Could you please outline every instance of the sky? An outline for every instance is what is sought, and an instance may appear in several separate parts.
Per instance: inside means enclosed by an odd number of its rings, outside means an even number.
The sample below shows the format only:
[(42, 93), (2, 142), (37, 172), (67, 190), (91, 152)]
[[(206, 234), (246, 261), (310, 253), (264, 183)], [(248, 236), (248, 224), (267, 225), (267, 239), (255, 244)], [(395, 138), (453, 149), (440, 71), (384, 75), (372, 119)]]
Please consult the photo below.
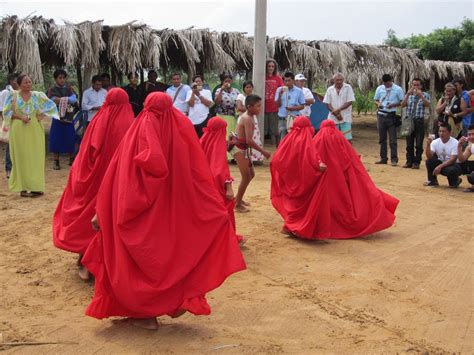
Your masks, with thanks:
[[(464, 18), (474, 19), (474, 0), (447, 1), (419, 0), (380, 1), (372, 0), (364, 1), (282, 0), (267, 0), (267, 35), (272, 36), (282, 36), (303, 40), (322, 40), (327, 39), (366, 44), (381, 44), (386, 39), (388, 29), (394, 29), (398, 37), (407, 37), (413, 34), (426, 34), (437, 28), (458, 26)], [(126, 2), (106, 0), (84, 1), (65, 0), (59, 1), (46, 1), (0, 0), (0, 16), (15, 15), (23, 17), (33, 13), (48, 18), (52, 18), (59, 23), (63, 21), (78, 22), (89, 20), (102, 20), (109, 25), (118, 25), (136, 20), (157, 29), (167, 28), (180, 29), (192, 27), (223, 31), (240, 31), (253, 35), (254, 27), (254, 0), (189, 1), (179, 0), (134, 0)]]

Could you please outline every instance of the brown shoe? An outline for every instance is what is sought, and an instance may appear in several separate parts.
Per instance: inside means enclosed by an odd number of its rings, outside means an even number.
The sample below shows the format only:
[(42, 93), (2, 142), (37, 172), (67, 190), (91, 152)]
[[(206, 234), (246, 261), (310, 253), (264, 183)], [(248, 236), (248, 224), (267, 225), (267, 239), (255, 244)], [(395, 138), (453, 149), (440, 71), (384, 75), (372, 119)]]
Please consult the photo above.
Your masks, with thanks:
[(375, 164), (387, 164), (387, 160), (378, 160), (380, 161), (376, 161)]
[(412, 167), (412, 169), (419, 169), (420, 168), (420, 164), (414, 163)]
[(406, 162), (408, 163), (406, 163), (401, 167), (406, 168), (412, 168), (413, 166), (413, 164)]

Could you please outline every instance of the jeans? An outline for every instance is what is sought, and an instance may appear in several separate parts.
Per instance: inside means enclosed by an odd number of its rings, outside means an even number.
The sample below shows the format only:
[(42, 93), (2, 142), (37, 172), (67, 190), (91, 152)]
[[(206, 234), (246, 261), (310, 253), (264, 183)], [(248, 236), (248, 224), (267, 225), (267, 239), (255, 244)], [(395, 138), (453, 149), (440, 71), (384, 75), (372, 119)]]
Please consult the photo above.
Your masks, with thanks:
[(463, 175), (467, 175), (467, 179), (470, 184), (473, 185), (474, 185), (474, 161), (467, 161), (458, 165), (460, 166)]
[(12, 163), (10, 155), (10, 150), (8, 142), (6, 145), (5, 158), (5, 171), (7, 171), (7, 172), (12, 170)]
[[(406, 156), (407, 164), (411, 165), (412, 164), (420, 164), (422, 157), (423, 150), (424, 130), (424, 122), (423, 118), (419, 119), (415, 119), (413, 128), (414, 128), (413, 132), (408, 136), (406, 138), (406, 152), (407, 150)], [(414, 153), (416, 149), (416, 154)]]
[[(441, 175), (448, 177), (449, 186), (453, 187), (458, 185), (459, 181), (459, 176), (463, 173), (460, 165), (455, 163), (449, 166), (442, 168)], [(435, 154), (430, 159), (426, 161), (426, 164), (428, 181), (437, 182), (437, 176), (433, 176), (433, 172), (436, 167), (442, 163)]]
[(387, 152), (387, 132), (388, 135), (391, 153), (391, 162), (398, 162), (397, 147), (397, 128), (395, 125), (396, 121), (395, 117), (395, 113), (389, 113), (385, 115), (377, 114), (377, 122), (379, 137), (380, 150), (380, 154), (381, 160), (386, 162), (388, 161)]

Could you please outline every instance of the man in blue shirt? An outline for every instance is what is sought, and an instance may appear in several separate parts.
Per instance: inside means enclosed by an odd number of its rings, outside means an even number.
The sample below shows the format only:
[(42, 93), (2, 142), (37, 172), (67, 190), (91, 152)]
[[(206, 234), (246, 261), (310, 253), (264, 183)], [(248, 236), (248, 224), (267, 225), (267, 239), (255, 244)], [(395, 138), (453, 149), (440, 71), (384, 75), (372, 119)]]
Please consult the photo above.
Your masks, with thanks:
[(287, 124), (287, 120), (291, 120), (295, 117), (300, 115), (299, 111), (303, 109), (306, 102), (304, 96), (303, 91), (294, 85), (295, 77), (292, 72), (286, 72), (284, 75), (284, 86), (278, 88), (276, 91), (274, 100), (279, 108), (278, 110), (279, 124), (279, 136), (276, 143), (278, 148), (279, 143), (288, 133)]
[(378, 164), (387, 164), (388, 159), (387, 150), (387, 133), (388, 131), (391, 153), (391, 165), (396, 167), (398, 163), (397, 144), (397, 137), (396, 114), (397, 107), (401, 105), (404, 95), (402, 88), (394, 84), (392, 76), (388, 74), (384, 74), (382, 77), (383, 84), (377, 87), (374, 98), (376, 104), (378, 108), (377, 113), (377, 122), (379, 135), (380, 153), (380, 160), (375, 163)]
[(187, 102), (186, 103), (186, 99), (187, 93), (192, 89), (187, 85), (181, 83), (181, 75), (178, 73), (173, 73), (172, 78), (172, 85), (166, 90), (166, 94), (170, 96), (173, 102), (173, 106), (183, 113), (183, 114), (187, 115), (189, 110), (189, 106)]

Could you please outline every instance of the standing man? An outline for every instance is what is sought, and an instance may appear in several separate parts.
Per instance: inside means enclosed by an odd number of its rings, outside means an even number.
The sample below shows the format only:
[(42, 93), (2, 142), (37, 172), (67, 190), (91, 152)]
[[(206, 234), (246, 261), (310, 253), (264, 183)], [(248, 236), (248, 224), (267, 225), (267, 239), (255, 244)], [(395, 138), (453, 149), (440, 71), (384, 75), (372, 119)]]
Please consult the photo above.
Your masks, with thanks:
[(285, 86), (278, 87), (274, 99), (278, 108), (278, 129), (279, 135), (277, 138), (277, 147), (282, 139), (288, 134), (288, 129), (287, 125), (288, 121), (291, 121), (301, 113), (298, 112), (304, 108), (305, 102), (303, 92), (300, 88), (296, 87), (294, 82), (295, 78), (294, 74), (291, 72), (286, 72), (284, 75), (284, 82)]
[(458, 157), (458, 142), (455, 138), (451, 137), (451, 131), (452, 129), (449, 123), (440, 123), (439, 128), (439, 138), (432, 140), (431, 136), (427, 138), (426, 153), (426, 164), (428, 180), (424, 184), (424, 186), (438, 186), (438, 175), (443, 175), (448, 178), (449, 186), (456, 189), (462, 181), (459, 177), (462, 173), (460, 165), (455, 163)]
[(181, 83), (181, 75), (178, 73), (172, 73), (172, 85), (166, 91), (167, 95), (169, 95), (173, 102), (173, 106), (186, 115), (188, 114), (189, 108), (187, 101), (186, 103), (186, 99), (187, 93), (192, 89), (187, 85)]
[(380, 160), (374, 164), (387, 164), (388, 159), (387, 152), (387, 131), (389, 139), (391, 154), (391, 165), (396, 167), (398, 163), (397, 144), (397, 134), (396, 111), (398, 106), (400, 106), (404, 96), (403, 89), (399, 86), (393, 83), (393, 77), (389, 74), (384, 74), (382, 77), (383, 84), (376, 88), (374, 99), (378, 109), (377, 114), (377, 123), (379, 135), (380, 153)]
[(152, 92), (166, 92), (166, 91), (168, 87), (165, 83), (157, 81), (158, 77), (158, 73), (154, 70), (150, 70), (147, 75), (148, 79), (143, 85), (143, 91), (145, 95), (145, 97)]
[(295, 76), (295, 85), (303, 91), (304, 98), (305, 100), (305, 104), (304, 109), (300, 111), (300, 115), (305, 116), (309, 118), (311, 114), (311, 105), (314, 104), (315, 100), (313, 95), (310, 89), (305, 87), (305, 83), (307, 79), (305, 78), (304, 74), (300, 73)]
[[(420, 78), (414, 78), (412, 81), (412, 85), (406, 94), (401, 104), (401, 107), (407, 107), (406, 118), (412, 121), (413, 129), (410, 135), (406, 136), (406, 158), (407, 160), (403, 168), (408, 168), (419, 169), (423, 151), (424, 127), (424, 123), (425, 109), (429, 107), (430, 103), (430, 95), (422, 90), (422, 84)], [(415, 146), (416, 148), (416, 156), (415, 153)]]
[(186, 101), (189, 106), (189, 112), (188, 116), (194, 126), (196, 132), (199, 138), (203, 135), (203, 129), (206, 125), (209, 117), (209, 109), (213, 103), (211, 90), (204, 89), (203, 84), (203, 80), (201, 75), (196, 75), (193, 79), (192, 90), (188, 90), (186, 97)]
[(132, 106), (132, 109), (136, 118), (143, 108), (144, 98), (142, 87), (138, 85), (138, 77), (136, 73), (130, 72), (127, 77), (130, 83), (123, 88), (127, 93), (129, 97), (129, 101)]
[(335, 83), (328, 88), (323, 100), (323, 101), (327, 106), (329, 110), (328, 119), (332, 120), (335, 124), (337, 129), (338, 129), (350, 143), (352, 139), (351, 125), (352, 123), (352, 105), (355, 100), (354, 92), (351, 86), (344, 82), (344, 77), (342, 73), (336, 73), (331, 80)]
[[(7, 97), (9, 93), (15, 90), (19, 89), (18, 82), (17, 84), (18, 73), (9, 74), (7, 78), (8, 82), (5, 89), (0, 93), (0, 118), (4, 119), (3, 118), (3, 108)], [(11, 172), (12, 168), (12, 164), (11, 160), (10, 155), (9, 143), (6, 143), (5, 158), (5, 166), (6, 178), (9, 179)]]
[(471, 106), (471, 102), (470, 98), (469, 93), (465, 88), (465, 83), (463, 79), (456, 79), (452, 82), (456, 88), (456, 95), (462, 99), (466, 105), (466, 113), (463, 117), (462, 122), (462, 131), (461, 136), (467, 136), (468, 128), (471, 124), (473, 114), (474, 110), (474, 107)]
[(107, 94), (107, 90), (102, 87), (102, 79), (100, 75), (96, 75), (92, 77), (92, 86), (83, 92), (83, 96), (82, 105), (82, 110), (87, 112), (87, 119), (86, 128), (98, 111), (102, 106), (105, 101), (105, 98)]

